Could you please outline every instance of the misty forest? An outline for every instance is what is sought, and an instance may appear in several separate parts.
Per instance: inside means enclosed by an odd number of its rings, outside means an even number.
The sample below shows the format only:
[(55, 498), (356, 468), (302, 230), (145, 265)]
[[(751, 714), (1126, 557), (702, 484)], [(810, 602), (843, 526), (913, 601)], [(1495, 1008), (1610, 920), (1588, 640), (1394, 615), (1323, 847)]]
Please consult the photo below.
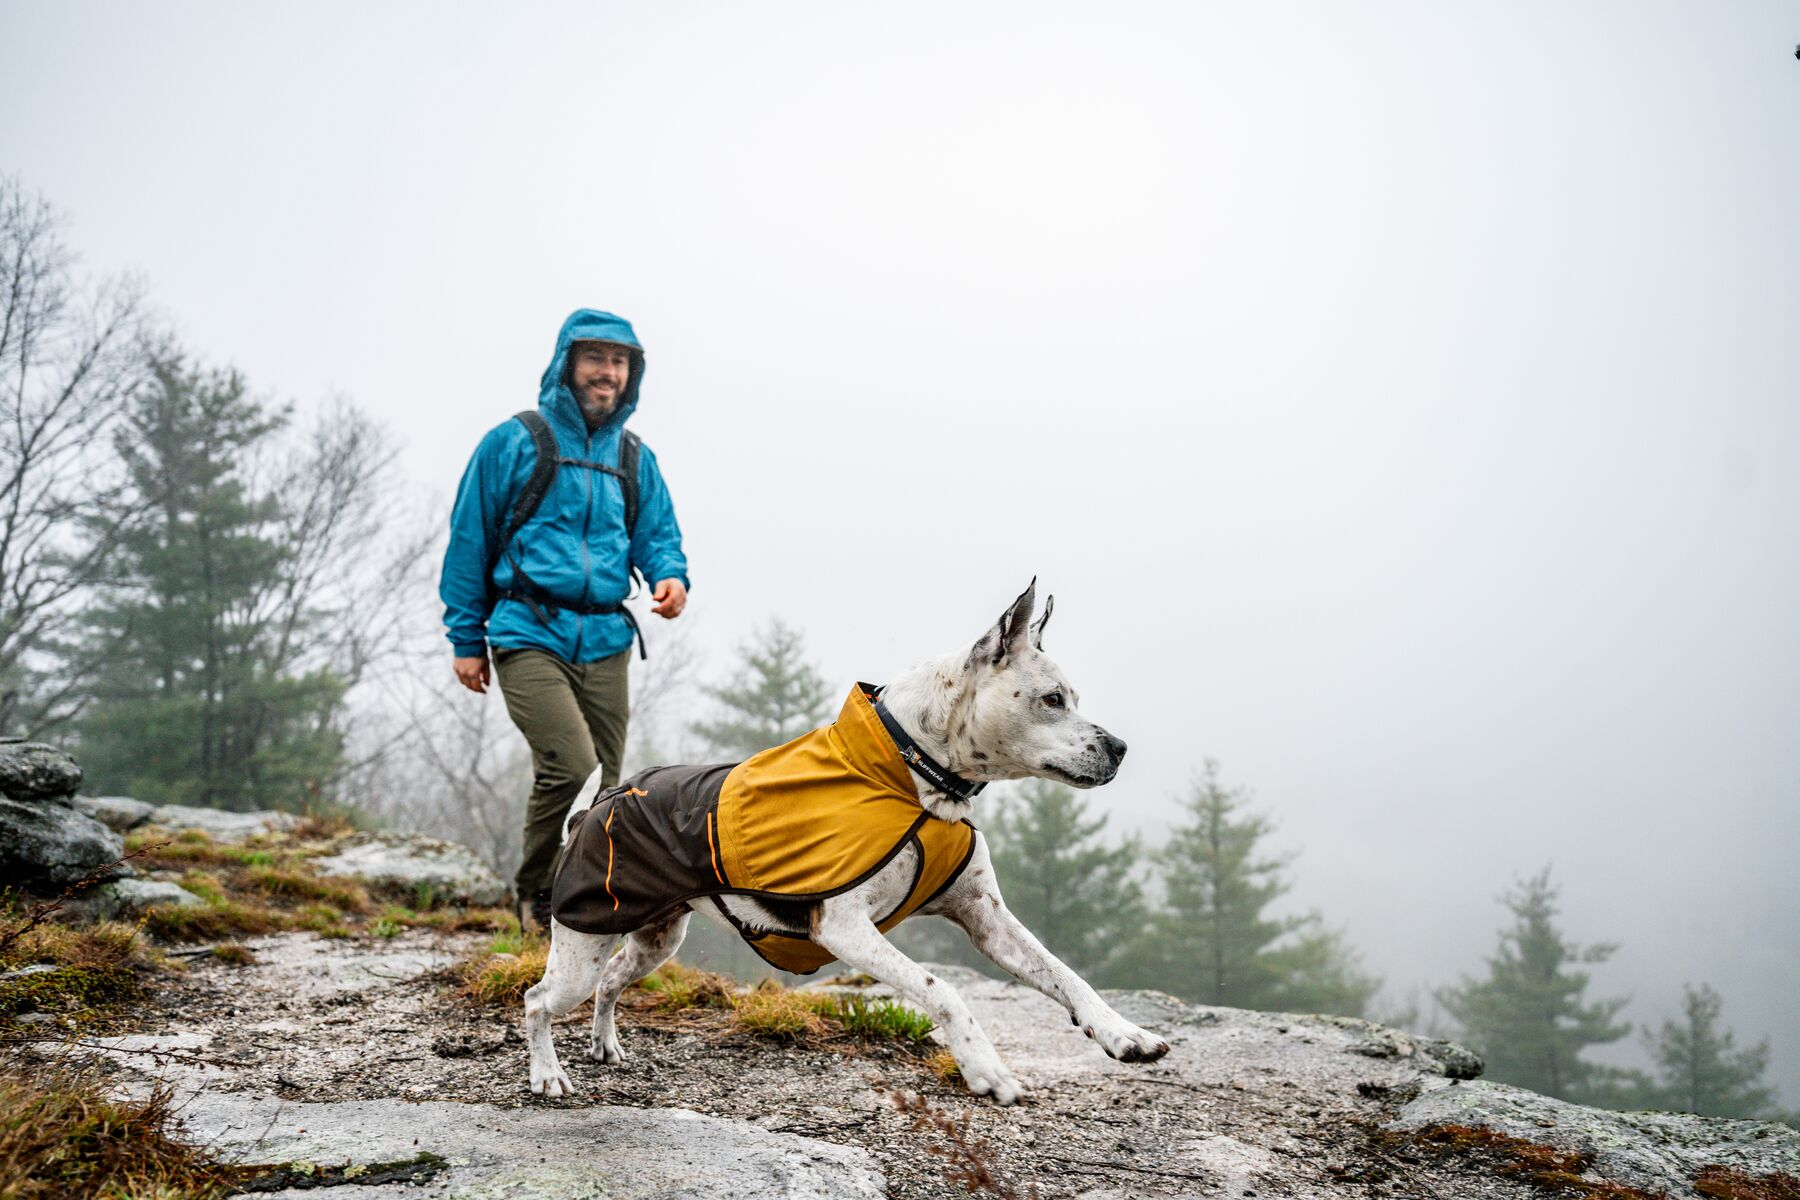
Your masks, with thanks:
[[(279, 400), (281, 380), (249, 378), (231, 367), (233, 347), (185, 345), (148, 279), (115, 275), (82, 260), (72, 227), (27, 180), (0, 181), (0, 733), (66, 748), (84, 769), (83, 793), (233, 811), (276, 810), (434, 835), (472, 848), (503, 879), (517, 866), (530, 759), (495, 697), (472, 698), (450, 676), (434, 587), (445, 525), (443, 502), (424, 499), (399, 468), (397, 435), (346, 394), (300, 404)], [(1552, 853), (1516, 864), (1511, 884), (1493, 900), (1484, 967), (1402, 994), (1364, 962), (1354, 932), (1308, 902), (1306, 834), (1278, 820), (1279, 803), (1200, 748), (1166, 829), (1133, 830), (1090, 795), (1044, 781), (992, 788), (975, 811), (1010, 907), (1050, 948), (1100, 988), (1156, 988), (1197, 1004), (1361, 1016), (1463, 1042), (1487, 1059), (1487, 1077), (1589, 1105), (1746, 1118), (1780, 1118), (1800, 1097), (1782, 1096), (1768, 1074), (1770, 1040), (1733, 1030), (1733, 998), (1671, 961), (1661, 966), (1685, 986), (1679, 1011), (1656, 1011), (1595, 986), (1591, 972), (1622, 947), (1578, 938), (1602, 919), (1565, 907)], [(736, 761), (828, 722), (842, 693), (832, 681), (854, 664), (820, 664), (808, 649), (804, 611), (756, 613), (761, 623), (725, 661), (707, 661), (682, 625), (659, 626), (648, 662), (635, 665), (627, 771), (662, 762)], [(947, 921), (924, 917), (893, 935), (914, 958), (996, 972)], [(745, 980), (773, 973), (742, 945), (697, 923), (682, 959)]]

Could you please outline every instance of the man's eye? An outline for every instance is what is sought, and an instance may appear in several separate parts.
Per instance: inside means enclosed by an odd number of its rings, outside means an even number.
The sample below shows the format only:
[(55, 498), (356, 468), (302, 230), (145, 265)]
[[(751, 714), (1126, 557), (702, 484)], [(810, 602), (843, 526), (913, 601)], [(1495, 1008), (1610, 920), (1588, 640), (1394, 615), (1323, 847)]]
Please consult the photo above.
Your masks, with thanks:
[(1043, 697), (1043, 702), (1047, 705), (1053, 708), (1060, 708), (1064, 707), (1064, 698), (1061, 692), (1054, 692)]

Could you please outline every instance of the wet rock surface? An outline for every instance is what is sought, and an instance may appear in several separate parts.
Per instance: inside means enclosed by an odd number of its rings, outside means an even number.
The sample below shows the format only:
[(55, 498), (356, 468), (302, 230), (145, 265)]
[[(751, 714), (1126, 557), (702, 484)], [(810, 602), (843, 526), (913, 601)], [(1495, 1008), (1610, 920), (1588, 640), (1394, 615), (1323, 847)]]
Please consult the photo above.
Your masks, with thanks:
[(70, 797), (77, 791), (82, 779), (82, 770), (70, 756), (47, 744), (13, 739), (0, 739), (0, 794), (17, 801), (29, 802)]
[(76, 796), (71, 800), (74, 807), (115, 830), (125, 832), (148, 823), (157, 806), (128, 797), (112, 796), (100, 797)]
[[(688, 1150), (653, 1149), (646, 1121), (726, 1139), (734, 1157), (757, 1158), (790, 1190), (740, 1194), (951, 1198), (969, 1194), (946, 1174), (947, 1137), (895, 1108), (890, 1092), (917, 1093), (943, 1119), (962, 1121), (996, 1179), (1046, 1197), (1345, 1196), (1525, 1197), (1534, 1193), (1519, 1183), (1371, 1159), (1371, 1134), (1394, 1109), (1389, 1097), (1429, 1077), (1406, 1061), (1375, 1061), (1347, 1050), (1366, 1032), (1326, 1021), (1194, 1007), (1157, 993), (1118, 993), (1119, 1008), (1172, 1041), (1171, 1055), (1146, 1067), (1110, 1061), (1051, 1002), (1026, 989), (943, 967), (1030, 1091), (1022, 1104), (1003, 1110), (930, 1073), (921, 1050), (885, 1043), (781, 1045), (729, 1028), (717, 1016), (622, 1006), (620, 1024), (628, 1061), (608, 1068), (588, 1058), (585, 1010), (554, 1028), (559, 1052), (582, 1094), (570, 1102), (531, 1097), (518, 1011), (480, 1008), (450, 994), (442, 966), (484, 945), (485, 936), (410, 932), (391, 939), (332, 940), (296, 933), (248, 941), (257, 963), (239, 968), (203, 959), (161, 991), (154, 1028), (108, 1053), (127, 1083), (163, 1076), (198, 1096), (183, 1111), (250, 1158), (274, 1163), (301, 1154), (298, 1130), (350, 1129), (350, 1140), (303, 1152), (368, 1164), (388, 1163), (397, 1150), (433, 1152), (450, 1165), (430, 1178), (358, 1190), (357, 1195), (474, 1196), (490, 1184), (500, 1196), (689, 1195), (677, 1174), (653, 1186), (632, 1184), (635, 1156), (691, 1163)], [(409, 1135), (402, 1146), (353, 1136), (376, 1113), (392, 1115)], [(728, 1132), (667, 1111), (681, 1110), (730, 1124)], [(1368, 1179), (1344, 1181), (1343, 1163), (1356, 1161)], [(727, 1162), (709, 1185), (737, 1179)], [(252, 1150), (255, 1133), (275, 1139)]]
[[(22, 884), (39, 889), (54, 890), (76, 882), (92, 872), (124, 856), (122, 835), (58, 799), (20, 800), (0, 796), (0, 877), (8, 884)], [(111, 873), (117, 878), (132, 874), (130, 866), (121, 866)]]
[[(660, 1010), (649, 993), (628, 992), (618, 1019), (627, 1062), (609, 1068), (590, 1059), (585, 1008), (553, 1028), (558, 1052), (581, 1094), (552, 1102), (530, 1095), (518, 1007), (482, 1008), (455, 995), (445, 966), (484, 947), (486, 935), (409, 931), (393, 938), (329, 939), (294, 933), (248, 941), (256, 963), (237, 967), (205, 958), (161, 987), (139, 1033), (110, 1041), (104, 1055), (128, 1091), (167, 1078), (184, 1091), (190, 1128), (246, 1161), (416, 1172), (391, 1182), (306, 1196), (400, 1197), (811, 1196), (966, 1197), (942, 1122), (963, 1123), (992, 1177), (1021, 1196), (1122, 1200), (1128, 1197), (1380, 1197), (1522, 1200), (1547, 1194), (1480, 1155), (1422, 1152), (1408, 1132), (1444, 1120), (1493, 1121), (1545, 1142), (1565, 1127), (1592, 1137), (1613, 1115), (1562, 1105), (1552, 1128), (1542, 1112), (1512, 1114), (1490, 1098), (1517, 1092), (1451, 1079), (1420, 1039), (1364, 1022), (1198, 1007), (1152, 991), (1110, 994), (1122, 1013), (1171, 1041), (1170, 1055), (1149, 1066), (1114, 1063), (1039, 994), (951, 967), (935, 968), (957, 987), (1029, 1091), (1021, 1105), (1002, 1109), (931, 1073), (923, 1049), (892, 1042), (773, 1043), (733, 1028), (714, 1010)], [(1793, 1132), (1714, 1139), (1681, 1163), (1734, 1162), (1753, 1175), (1781, 1169)], [(1661, 1134), (1629, 1119), (1616, 1126), (1620, 1148), (1650, 1148)], [(922, 1097), (928, 1119), (896, 1109), (895, 1094)], [(440, 1166), (403, 1165), (422, 1152), (443, 1160)]]
[[(227, 1157), (326, 1168), (348, 1163), (365, 1167), (363, 1174), (408, 1163), (442, 1166), (421, 1178), (355, 1189), (357, 1200), (386, 1196), (648, 1197), (714, 1200), (725, 1194), (745, 1200), (808, 1197), (878, 1200), (885, 1195), (883, 1180), (872, 1158), (864, 1150), (675, 1109), (597, 1105), (578, 1109), (509, 1109), (487, 1104), (369, 1100), (337, 1104), (291, 1103), (248, 1093), (198, 1095), (182, 1109), (187, 1135), (214, 1145)], [(273, 1196), (316, 1197), (316, 1189), (273, 1192)]]
[(230, 843), (241, 842), (262, 834), (290, 829), (300, 822), (294, 814), (275, 811), (238, 812), (178, 805), (163, 805), (153, 809), (142, 824), (158, 826), (174, 831), (197, 830), (204, 832), (216, 841)]
[(1581, 1106), (1500, 1084), (1480, 1080), (1462, 1087), (1429, 1089), (1407, 1104), (1389, 1127), (1404, 1132), (1448, 1125), (1476, 1127), (1578, 1155), (1592, 1162), (1585, 1175), (1595, 1181), (1611, 1181), (1655, 1195), (1693, 1196), (1692, 1183), (1707, 1167), (1722, 1167), (1755, 1177), (1781, 1172), (1800, 1179), (1800, 1133), (1781, 1124), (1655, 1112), (1614, 1112)]
[(77, 901), (92, 919), (113, 919), (141, 913), (152, 907), (183, 907), (203, 904), (202, 899), (172, 881), (134, 878), (119, 880), (101, 885)]
[(434, 901), (486, 906), (501, 904), (507, 896), (507, 886), (466, 847), (419, 835), (388, 833), (365, 833), (352, 836), (334, 856), (318, 860), (315, 866), (321, 873), (355, 878), (376, 886), (404, 892), (427, 892)]

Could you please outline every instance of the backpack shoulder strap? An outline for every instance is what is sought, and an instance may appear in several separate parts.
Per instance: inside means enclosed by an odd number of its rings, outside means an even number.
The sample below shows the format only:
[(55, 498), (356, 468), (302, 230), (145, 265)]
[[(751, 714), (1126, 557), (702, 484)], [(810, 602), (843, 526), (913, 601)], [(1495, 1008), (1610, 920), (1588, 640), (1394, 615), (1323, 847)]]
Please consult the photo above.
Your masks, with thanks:
[(621, 436), (619, 452), (619, 475), (622, 489), (625, 512), (625, 522), (628, 539), (634, 536), (639, 512), (639, 490), (638, 483), (641, 440), (635, 432), (626, 429)]
[(487, 576), (491, 588), (493, 570), (513, 538), (535, 513), (554, 480), (559, 464), (559, 451), (554, 434), (540, 413), (535, 410), (525, 410), (514, 416), (526, 429), (534, 444), (535, 461), (532, 472), (512, 505), (497, 541), (490, 549)]

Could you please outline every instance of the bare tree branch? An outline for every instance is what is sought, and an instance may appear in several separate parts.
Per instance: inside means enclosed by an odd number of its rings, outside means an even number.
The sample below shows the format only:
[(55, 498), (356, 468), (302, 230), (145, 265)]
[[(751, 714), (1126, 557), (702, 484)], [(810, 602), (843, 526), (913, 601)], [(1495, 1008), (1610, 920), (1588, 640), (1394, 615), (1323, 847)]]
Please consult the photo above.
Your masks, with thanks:
[(146, 378), (147, 309), (141, 284), (127, 277), (84, 286), (75, 276), (75, 258), (62, 242), (62, 221), (49, 205), (13, 178), (0, 178), (0, 687), (16, 695), (12, 718), (28, 734), (39, 735), (70, 720), (79, 705), (79, 681), (94, 665), (62, 642), (82, 592), (104, 586), (116, 539), (135, 514), (120, 502), (121, 480), (107, 435), (126, 402)]

